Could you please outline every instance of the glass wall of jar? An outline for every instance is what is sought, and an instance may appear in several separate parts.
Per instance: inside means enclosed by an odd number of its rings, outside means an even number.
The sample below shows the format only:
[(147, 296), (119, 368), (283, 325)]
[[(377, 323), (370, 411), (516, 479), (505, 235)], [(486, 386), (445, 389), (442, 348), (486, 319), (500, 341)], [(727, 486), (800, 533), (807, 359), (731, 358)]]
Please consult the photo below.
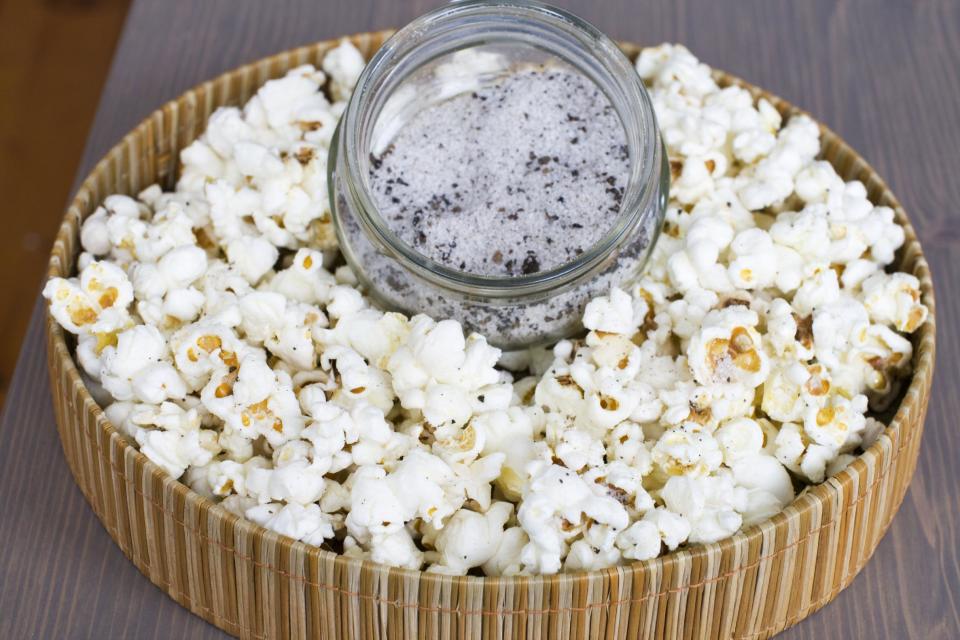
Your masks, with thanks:
[[(503, 0), (467, 0), (448, 4), (413, 21), (390, 38), (367, 65), (344, 112), (333, 141), (328, 165), (331, 206), (342, 253), (371, 296), (386, 308), (459, 320), (467, 329), (481, 333), (497, 346), (513, 349), (551, 341), (577, 331), (582, 311), (588, 300), (638, 276), (658, 236), (663, 218), (669, 183), (669, 169), (649, 96), (629, 60), (608, 37), (577, 17), (544, 4)], [(580, 73), (604, 93), (622, 125), (630, 166), (617, 211), (610, 215), (609, 230), (596, 242), (567, 262), (537, 272), (508, 275), (471, 273), (428, 256), (395, 234), (379, 211), (371, 192), (370, 175), (384, 150), (412, 117), (433, 105), (498, 81), (509, 68), (565, 68)]]

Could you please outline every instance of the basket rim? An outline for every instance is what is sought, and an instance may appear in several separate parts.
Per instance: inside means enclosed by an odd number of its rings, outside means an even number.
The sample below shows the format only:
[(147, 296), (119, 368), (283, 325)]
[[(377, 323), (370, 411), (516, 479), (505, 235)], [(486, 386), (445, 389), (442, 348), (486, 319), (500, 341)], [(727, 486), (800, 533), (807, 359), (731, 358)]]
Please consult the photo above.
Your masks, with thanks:
[[(805, 114), (820, 126), (821, 146), (828, 140), (862, 165), (861, 172), (869, 175), (906, 234), (901, 252), (911, 246), (917, 252), (912, 272), (921, 282), (921, 298), (930, 314), (915, 336), (914, 371), (895, 414), (877, 441), (842, 471), (804, 489), (791, 503), (772, 517), (716, 542), (692, 544), (654, 558), (598, 570), (551, 574), (504, 576), (459, 576), (389, 566), (344, 555), (289, 538), (232, 513), (214, 501), (199, 494), (155, 465), (125, 436), (112, 425), (83, 382), (62, 330), (45, 307), (47, 341), (73, 384), (79, 387), (83, 410), (94, 417), (99, 428), (123, 452), (124, 461), (149, 472), (149, 477), (224, 526), (255, 535), (323, 565), (332, 562), (334, 567), (345, 569), (348, 565), (403, 578), (416, 577), (421, 583), (436, 586), (456, 584), (463, 582), (523, 588), (546, 583), (554, 584), (594, 577), (637, 580), (638, 576), (656, 576), (684, 560), (704, 559), (709, 555), (725, 556), (737, 546), (762, 547), (765, 537), (793, 521), (838, 501), (844, 489), (855, 483), (856, 471), (881, 462), (887, 441), (898, 441), (894, 456), (922, 431), (922, 424), (911, 424), (908, 415), (919, 398), (929, 393), (934, 372), (936, 332), (934, 287), (931, 271), (916, 233), (902, 205), (876, 170), (835, 132), (801, 108), (730, 73), (711, 67), (713, 78), (722, 86), (740, 86), (757, 98), (767, 98), (785, 118)], [(198, 84), (152, 111), (124, 136), (93, 166), (70, 201), (51, 250), (46, 277), (70, 277), (75, 274), (75, 260), (62, 265), (60, 255), (68, 256), (65, 248), (83, 221), (82, 209), (89, 204), (97, 177), (109, 163), (116, 160), (135, 139), (146, 134), (153, 121), (178, 103), (196, 101), (197, 94), (268, 64), (282, 63), (281, 58), (306, 57), (337, 45), (342, 39), (386, 38), (395, 31), (390, 29), (338, 37), (296, 47), (236, 67)], [(790, 548), (779, 544), (775, 549), (746, 564), (732, 569), (741, 572)], [(793, 547), (838, 519), (834, 519), (811, 528), (789, 546)], [(633, 60), (642, 46), (629, 42), (617, 42)]]

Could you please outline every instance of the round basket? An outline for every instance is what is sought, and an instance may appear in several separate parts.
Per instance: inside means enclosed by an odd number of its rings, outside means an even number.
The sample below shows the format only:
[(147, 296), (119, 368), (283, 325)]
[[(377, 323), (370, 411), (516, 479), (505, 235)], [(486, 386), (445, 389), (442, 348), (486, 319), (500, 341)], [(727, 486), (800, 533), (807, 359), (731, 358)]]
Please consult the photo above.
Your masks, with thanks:
[[(246, 638), (548, 638), (768, 638), (826, 604), (848, 585), (868, 560), (901, 503), (916, 464), (935, 362), (934, 295), (930, 272), (915, 233), (896, 198), (869, 165), (832, 132), (822, 126), (823, 154), (846, 180), (862, 180), (873, 202), (892, 207), (906, 232), (906, 244), (898, 255), (899, 268), (918, 276), (930, 317), (914, 337), (914, 375), (884, 436), (843, 472), (806, 491), (780, 514), (718, 543), (691, 546), (653, 560), (591, 573), (501, 578), (455, 577), (387, 567), (342, 556), (277, 535), (226, 511), (162, 472), (113, 428), (82, 383), (64, 333), (48, 315), (46, 333), (53, 402), (64, 453), (78, 485), (113, 539), (142, 573), (179, 603), (224, 631)], [(266, 81), (304, 63), (318, 64), (336, 41), (326, 41), (280, 54), (240, 68), (194, 88), (150, 115), (97, 164), (70, 205), (52, 251), (48, 276), (72, 276), (78, 254), (80, 222), (110, 193), (134, 194), (155, 181), (172, 188), (177, 173), (179, 151), (202, 133), (209, 115), (220, 105), (241, 105)], [(740, 80), (717, 72), (720, 84), (737, 84), (771, 101), (786, 117), (800, 110)], [(368, 57), (390, 35), (389, 31), (352, 36), (351, 41)], [(632, 58), (640, 51), (635, 44), (622, 45)]]

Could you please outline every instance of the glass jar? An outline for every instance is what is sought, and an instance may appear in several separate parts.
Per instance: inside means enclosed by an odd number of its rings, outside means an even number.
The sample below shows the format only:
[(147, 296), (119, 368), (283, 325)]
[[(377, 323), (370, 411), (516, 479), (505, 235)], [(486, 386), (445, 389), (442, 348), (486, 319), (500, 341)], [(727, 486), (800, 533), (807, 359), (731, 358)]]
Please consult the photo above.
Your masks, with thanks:
[[(418, 18), (392, 36), (373, 57), (361, 75), (332, 140), (328, 165), (331, 206), (341, 251), (370, 295), (386, 308), (457, 320), (501, 348), (514, 349), (555, 340), (579, 330), (582, 311), (589, 299), (637, 277), (658, 236), (663, 219), (669, 183), (669, 168), (649, 96), (628, 58), (601, 32), (573, 15), (543, 4), (505, 0), (462, 0), (444, 6)], [(514, 276), (476, 275), (433, 261), (390, 230), (374, 203), (369, 178), (376, 156), (408, 119), (426, 107), (490, 83), (498, 72), (487, 64), (449, 65), (454, 55), (465, 50), (513, 65), (563, 64), (576, 70), (603, 91), (623, 125), (630, 165), (620, 206), (605, 236), (574, 259), (544, 271)]]

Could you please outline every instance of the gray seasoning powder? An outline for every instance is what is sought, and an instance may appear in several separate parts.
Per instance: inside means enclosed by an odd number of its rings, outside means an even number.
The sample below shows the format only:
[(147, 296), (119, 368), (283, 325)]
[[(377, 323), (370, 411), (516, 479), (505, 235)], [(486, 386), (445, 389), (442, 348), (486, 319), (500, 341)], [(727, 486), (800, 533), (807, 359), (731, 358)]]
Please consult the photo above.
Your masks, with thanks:
[(571, 261), (602, 239), (615, 222), (631, 167), (623, 124), (606, 96), (590, 79), (565, 68), (535, 67), (511, 72), (494, 83), (456, 96), (422, 110), (405, 123), (382, 153), (372, 158), (369, 180), (375, 203), (390, 230), (419, 253), (447, 267), (474, 275), (512, 277), (553, 269)]

